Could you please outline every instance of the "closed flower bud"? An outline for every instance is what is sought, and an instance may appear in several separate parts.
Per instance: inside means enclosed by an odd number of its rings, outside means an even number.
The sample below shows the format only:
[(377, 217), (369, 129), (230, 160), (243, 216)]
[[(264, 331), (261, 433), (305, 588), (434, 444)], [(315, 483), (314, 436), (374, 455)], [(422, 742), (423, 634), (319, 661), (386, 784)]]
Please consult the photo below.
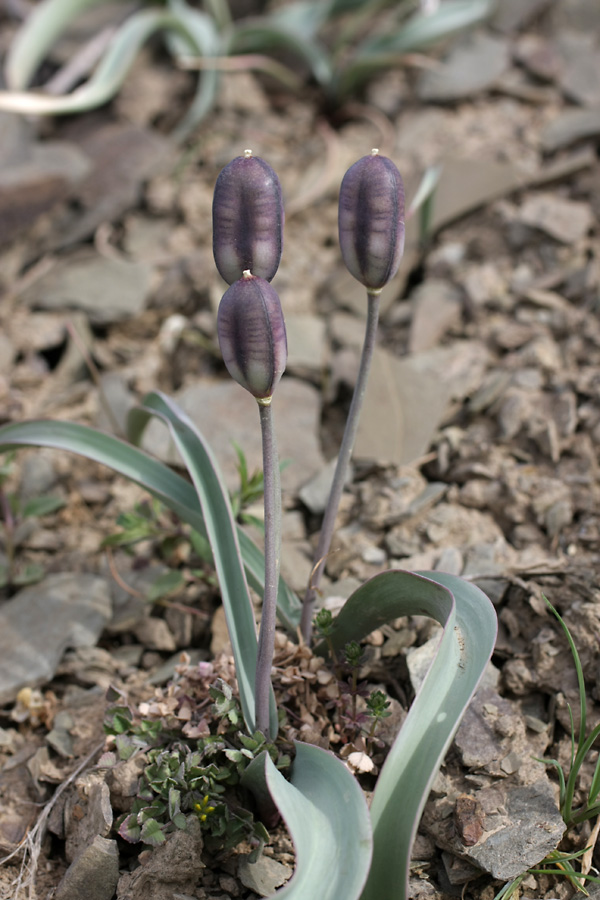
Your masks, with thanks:
[(285, 324), (280, 301), (276, 291), (266, 280), (254, 276), (248, 271), (226, 291), (219, 306), (217, 324), (218, 339), (225, 364), (231, 376), (243, 387), (260, 401), (269, 401), (285, 369), (287, 358), (287, 342)]
[(276, 273), (281, 258), (284, 215), (281, 186), (276, 173), (263, 159), (252, 156), (251, 151), (245, 151), (245, 155), (234, 159), (219, 174), (215, 187), (213, 203), (213, 250), (216, 266), (224, 280), (230, 285), (242, 277), (242, 273), (247, 270), (258, 277), (270, 281)]
[(345, 264), (353, 276), (370, 290), (374, 291), (383, 288), (397, 272), (404, 249), (404, 189), (402, 179), (394, 163), (374, 150), (371, 155), (363, 157), (346, 172), (340, 189), (338, 225), (340, 245)]

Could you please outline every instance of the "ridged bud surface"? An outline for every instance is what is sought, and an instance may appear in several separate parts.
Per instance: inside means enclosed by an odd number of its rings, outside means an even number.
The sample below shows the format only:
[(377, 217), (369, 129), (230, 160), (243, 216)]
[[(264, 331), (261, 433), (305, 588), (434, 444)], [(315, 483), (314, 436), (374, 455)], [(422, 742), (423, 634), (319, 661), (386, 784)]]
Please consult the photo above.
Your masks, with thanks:
[(276, 273), (281, 258), (282, 248), (284, 215), (281, 186), (277, 175), (268, 163), (246, 151), (247, 155), (236, 158), (221, 171), (216, 182), (213, 203), (213, 251), (216, 265), (223, 279), (230, 285), (242, 277), (243, 272), (248, 270), (258, 277), (270, 281)]
[(373, 151), (371, 155), (363, 157), (348, 170), (343, 179), (340, 192), (338, 220), (340, 245), (345, 264), (353, 276), (370, 290), (378, 290), (385, 286), (397, 272), (404, 249), (404, 185), (398, 169), (391, 160)]
[(218, 311), (217, 330), (220, 347), (225, 364), (231, 376), (255, 397), (262, 400), (270, 398), (285, 369), (287, 360), (287, 342), (284, 318), (279, 298), (273, 287), (265, 280), (252, 275), (248, 272), (228, 289), (222, 299)]

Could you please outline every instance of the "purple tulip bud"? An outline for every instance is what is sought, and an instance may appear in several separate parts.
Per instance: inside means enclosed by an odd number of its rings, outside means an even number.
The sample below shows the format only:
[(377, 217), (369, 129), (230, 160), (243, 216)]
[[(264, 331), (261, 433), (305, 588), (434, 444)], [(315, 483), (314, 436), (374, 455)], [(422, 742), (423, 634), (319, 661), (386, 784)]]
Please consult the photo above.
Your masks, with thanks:
[(252, 274), (269, 281), (273, 278), (279, 265), (282, 251), (284, 213), (280, 181), (274, 171), (262, 158), (252, 156), (251, 150), (246, 150), (244, 156), (235, 158), (219, 174), (215, 187), (213, 203), (213, 252), (217, 268), (225, 281), (230, 284), (241, 278), (244, 271), (249, 270)]
[(225, 364), (231, 376), (258, 400), (270, 402), (271, 397), (285, 369), (287, 360), (287, 342), (284, 318), (279, 298), (273, 287), (265, 280), (246, 271), (241, 279), (237, 280), (224, 294), (218, 309), (217, 330), (220, 347)]
[(338, 223), (340, 245), (345, 264), (353, 276), (370, 290), (374, 291), (383, 288), (397, 272), (404, 249), (404, 189), (402, 179), (394, 163), (374, 150), (371, 155), (363, 157), (346, 172), (340, 190)]

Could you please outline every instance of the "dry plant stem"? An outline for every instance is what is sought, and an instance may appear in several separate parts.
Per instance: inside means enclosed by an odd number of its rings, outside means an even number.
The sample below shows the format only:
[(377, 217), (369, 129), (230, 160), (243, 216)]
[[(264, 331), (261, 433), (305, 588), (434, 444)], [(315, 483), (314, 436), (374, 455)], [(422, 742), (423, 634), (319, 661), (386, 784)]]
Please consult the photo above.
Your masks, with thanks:
[(588, 874), (592, 867), (594, 853), (600, 833), (600, 816), (599, 816), (593, 828), (589, 838), (586, 842), (588, 846), (581, 858), (581, 870), (582, 874)]
[[(0, 859), (0, 866), (8, 862), (18, 854), (23, 851), (23, 857), (20, 872), (15, 885), (13, 900), (18, 900), (22, 887), (28, 885), (29, 900), (35, 900), (35, 878), (37, 866), (48, 819), (52, 810), (67, 787), (72, 784), (79, 774), (86, 769), (93, 759), (104, 748), (104, 741), (99, 744), (87, 755), (66, 780), (59, 785), (53, 796), (45, 805), (35, 825), (15, 849), (8, 855)], [(27, 871), (29, 861), (29, 870), (26, 884), (22, 884)]]
[(301, 621), (301, 630), (305, 641), (310, 645), (311, 628), (316, 596), (333, 535), (336, 517), (358, 428), (360, 413), (364, 398), (376, 340), (381, 290), (367, 290), (368, 300), (368, 310), (365, 336), (357, 380), (338, 457), (333, 481), (325, 512), (318, 544), (314, 558), (314, 566), (304, 600)]
[(277, 595), (279, 579), (281, 532), (281, 493), (279, 464), (271, 401), (271, 397), (266, 400), (258, 400), (261, 428), (263, 456), (264, 491), (265, 559), (265, 581), (260, 629), (258, 643), (258, 652), (255, 683), (256, 711), (256, 729), (263, 733), (268, 739), (274, 740), (276, 736), (270, 734), (269, 719), (271, 673), (274, 649)]

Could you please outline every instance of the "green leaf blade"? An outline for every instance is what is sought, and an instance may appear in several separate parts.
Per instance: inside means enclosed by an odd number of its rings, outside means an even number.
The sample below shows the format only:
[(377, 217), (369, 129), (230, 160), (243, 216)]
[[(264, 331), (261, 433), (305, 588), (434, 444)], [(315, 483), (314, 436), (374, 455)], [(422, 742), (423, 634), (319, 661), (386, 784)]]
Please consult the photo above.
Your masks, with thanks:
[(7, 84), (10, 89), (18, 91), (27, 88), (39, 66), (54, 43), (78, 15), (90, 7), (99, 4), (102, 0), (44, 0), (35, 5), (9, 47), (5, 65), (5, 75)]
[[(257, 654), (256, 624), (241, 557), (241, 552), (228, 494), (216, 460), (195, 425), (173, 401), (158, 392), (152, 392), (145, 397), (141, 408), (133, 410), (130, 416), (132, 434), (138, 438), (151, 416), (157, 416), (164, 421), (191, 476), (201, 505), (206, 532), (211, 545), (222, 597), (235, 663), (241, 703), (246, 724), (251, 734), (255, 727), (255, 703), (254, 690)], [(276, 735), (279, 728), (275, 701), (271, 696), (271, 734)]]
[[(206, 530), (199, 502), (192, 485), (165, 465), (142, 450), (111, 435), (77, 423), (47, 420), (34, 420), (28, 422), (8, 424), (0, 427), (0, 453), (9, 452), (26, 447), (46, 447), (75, 453), (106, 466), (147, 490), (205, 538)], [(261, 595), (264, 588), (264, 555), (243, 530), (238, 527), (238, 536), (249, 585)], [(294, 632), (300, 619), (301, 604), (297, 597), (280, 578), (278, 601), (278, 616), (288, 630)]]
[[(378, 579), (386, 578), (386, 604), (390, 606), (395, 581), (400, 596), (397, 615), (426, 613), (445, 626), (436, 654), (379, 776), (371, 807), (374, 836), (373, 864), (361, 900), (404, 900), (408, 895), (410, 853), (420, 818), (434, 777), (493, 651), (497, 627), (496, 614), (490, 601), (477, 587), (457, 577), (441, 573), (418, 573), (388, 572), (371, 580), (348, 599), (355, 604), (357, 595), (363, 604), (376, 603), (379, 592)], [(414, 579), (415, 598), (406, 599), (410, 589), (406, 577)], [(439, 589), (447, 593), (445, 602)], [(427, 584), (431, 585), (429, 598)]]
[(358, 900), (369, 869), (372, 849), (372, 840), (367, 806), (363, 792), (344, 764), (329, 752), (314, 746), (297, 742), (290, 783), (285, 780), (266, 753), (251, 763), (243, 777), (243, 784), (260, 797), (267, 789), (278, 808), (291, 834), (296, 850), (296, 869), (291, 881), (275, 895), (283, 900), (306, 900), (313, 897), (322, 900)]

